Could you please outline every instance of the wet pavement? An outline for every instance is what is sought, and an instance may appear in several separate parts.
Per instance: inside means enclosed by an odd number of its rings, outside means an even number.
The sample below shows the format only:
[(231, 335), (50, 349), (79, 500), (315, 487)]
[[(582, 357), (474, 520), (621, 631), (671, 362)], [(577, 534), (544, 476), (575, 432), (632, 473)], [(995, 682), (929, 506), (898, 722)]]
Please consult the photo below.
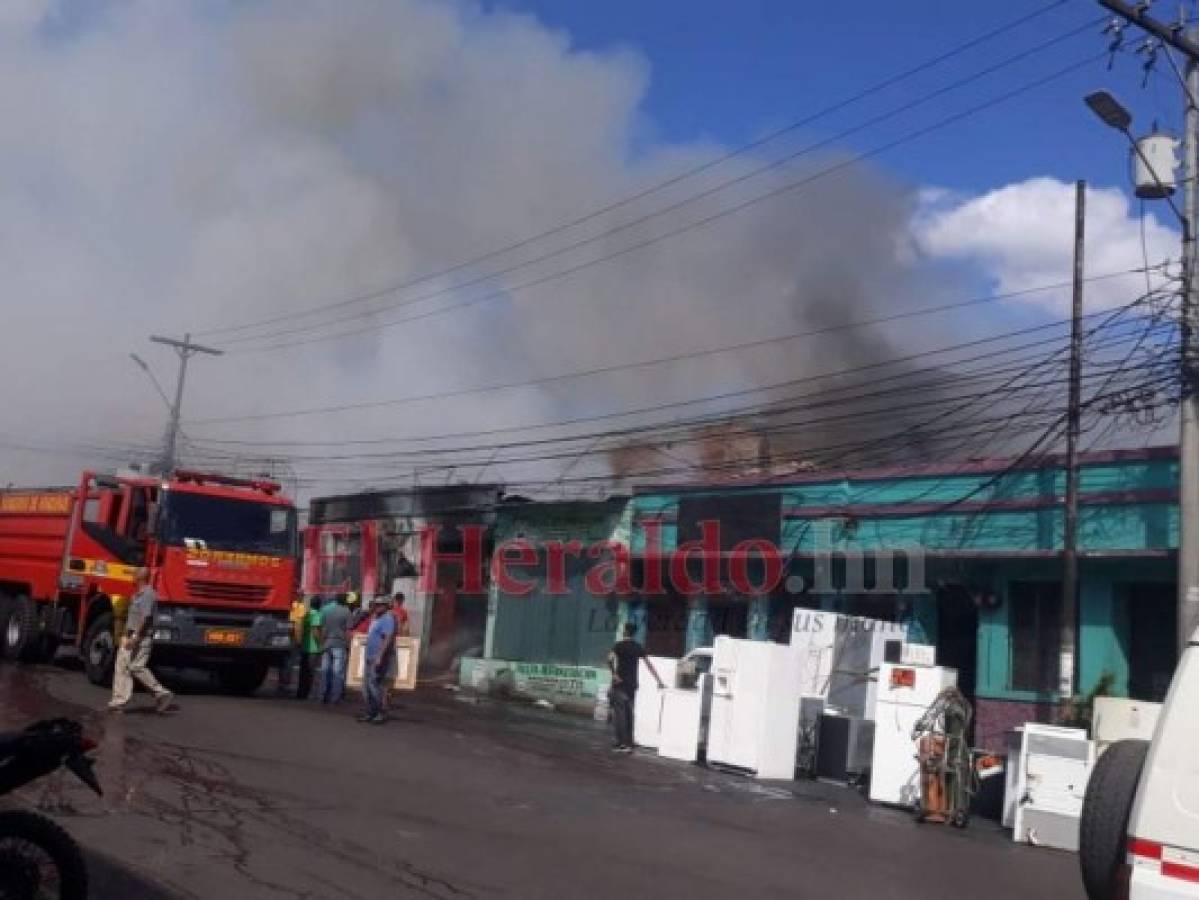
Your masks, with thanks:
[(721, 898), (824, 896), (891, 898), (1082, 897), (1074, 855), (1014, 845), (995, 825), (978, 821), (965, 831), (913, 823), (907, 814), (866, 804), (853, 790), (816, 783), (763, 783), (643, 754), (626, 757), (609, 753), (607, 733), (594, 722), (434, 689), (406, 695), (383, 727), (357, 724), (353, 705), (332, 709), (269, 695), (243, 699), (196, 691), (180, 696), (179, 709), (163, 717), (152, 714), (145, 694), (134, 697), (148, 711), (114, 715), (101, 711), (108, 695), (68, 668), (0, 667), (0, 729), (57, 714), (80, 718), (100, 744), (98, 771), (106, 792), (100, 800), (63, 772), (26, 789), (16, 801), (40, 808), (69, 830), (89, 851), (96, 897), (476, 898), (598, 897)]

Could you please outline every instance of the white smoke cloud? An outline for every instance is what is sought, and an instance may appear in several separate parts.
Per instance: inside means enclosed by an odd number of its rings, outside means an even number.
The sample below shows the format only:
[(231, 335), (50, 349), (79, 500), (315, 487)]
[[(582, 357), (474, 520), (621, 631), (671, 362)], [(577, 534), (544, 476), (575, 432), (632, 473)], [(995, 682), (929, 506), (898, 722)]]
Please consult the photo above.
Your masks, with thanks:
[[(964, 263), (976, 267), (993, 282), (996, 292), (1012, 292), (1060, 282), (1073, 268), (1075, 185), (1045, 176), (1003, 186), (977, 196), (964, 197), (937, 190), (925, 191), (913, 227), (913, 240), (919, 251), (935, 261)], [(1161, 223), (1153, 210), (1146, 211), (1142, 249), (1140, 213), (1126, 193), (1116, 188), (1087, 188), (1085, 261), (1087, 275), (1100, 275), (1143, 267), (1147, 258), (1151, 266), (1179, 255), (1179, 236)], [(1145, 277), (1139, 274), (1087, 284), (1085, 302), (1090, 311), (1122, 305), (1145, 290)], [(1070, 293), (1069, 289), (1031, 294), (1022, 299), (1061, 314), (1069, 314)], [(1153, 278), (1156, 285), (1163, 284), (1161, 277)]]
[[(4, 426), (0, 427), (0, 481), (68, 480), (97, 453), (81, 443), (154, 443), (161, 434), (164, 406), (126, 354), (136, 350), (172, 385), (174, 358), (145, 340), (151, 332), (182, 334), (280, 315), (418, 277), (533, 235), (721, 153), (712, 144), (644, 143), (650, 63), (634, 50), (584, 51), (532, 18), (463, 2), (287, 0), (209, 4), (133, 0), (90, 8), (30, 0), (0, 21), (0, 169), (0, 268), (5, 274)], [(869, 362), (961, 330), (943, 319), (831, 334), (822, 338), (588, 380), (324, 416), (205, 425), (204, 418), (357, 402), (531, 378), (671, 354), (864, 318), (963, 294), (961, 284), (923, 271), (896, 251), (909, 234), (917, 199), (874, 169), (856, 166), (695, 231), (526, 291), (513, 286), (661, 234), (830, 163), (810, 157), (673, 214), (490, 283), (510, 293), (471, 308), (346, 339), (271, 353), (241, 353), (226, 333), (207, 338), (231, 353), (193, 361), (184, 410), (188, 435), (252, 440), (376, 439), (518, 425), (667, 402)], [(936, 260), (978, 258), (1003, 285), (1061, 278), (1069, 262), (983, 234), (1009, 235), (1004, 209), (964, 204), (918, 217), (918, 247)], [(595, 234), (756, 165), (743, 159), (533, 247), (372, 304), (377, 309)], [(406, 464), (299, 464), (307, 478), (394, 477)], [(478, 296), (475, 288), (375, 316), (378, 323)], [(1127, 208), (1113, 212), (1113, 267), (1128, 259)], [(523, 470), (509, 465), (485, 473), (488, 478), (517, 478)], [(58, 452), (15, 450), (27, 443)]]

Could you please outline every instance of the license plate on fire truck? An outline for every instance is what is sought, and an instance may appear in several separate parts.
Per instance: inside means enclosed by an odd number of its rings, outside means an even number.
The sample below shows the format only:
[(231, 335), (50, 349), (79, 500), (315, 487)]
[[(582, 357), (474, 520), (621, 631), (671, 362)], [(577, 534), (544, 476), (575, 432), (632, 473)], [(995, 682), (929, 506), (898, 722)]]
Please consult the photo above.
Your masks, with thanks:
[(205, 643), (210, 644), (224, 646), (242, 646), (245, 642), (245, 631), (239, 629), (217, 628), (210, 628), (205, 631)]

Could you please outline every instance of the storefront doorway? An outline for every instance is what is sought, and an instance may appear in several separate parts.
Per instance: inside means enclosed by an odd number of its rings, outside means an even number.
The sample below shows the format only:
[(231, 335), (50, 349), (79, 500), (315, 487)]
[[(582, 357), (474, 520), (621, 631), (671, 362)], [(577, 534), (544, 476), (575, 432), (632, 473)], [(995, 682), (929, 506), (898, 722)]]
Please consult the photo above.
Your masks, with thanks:
[(938, 665), (956, 668), (958, 675), (958, 687), (970, 701), (974, 702), (977, 679), (977, 656), (978, 610), (972, 593), (965, 585), (949, 584), (938, 589), (936, 596), (937, 607), (936, 648)]
[(1135, 699), (1157, 702), (1164, 700), (1177, 660), (1177, 642), (1176, 589), (1173, 583), (1136, 583), (1127, 585), (1128, 626), (1129, 695)]

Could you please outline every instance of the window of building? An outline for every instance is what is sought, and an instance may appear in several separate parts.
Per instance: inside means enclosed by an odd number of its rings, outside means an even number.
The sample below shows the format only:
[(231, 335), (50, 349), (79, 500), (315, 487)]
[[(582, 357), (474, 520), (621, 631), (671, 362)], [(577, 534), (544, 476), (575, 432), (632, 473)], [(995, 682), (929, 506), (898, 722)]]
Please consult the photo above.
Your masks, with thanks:
[(323, 531), (320, 537), (319, 552), (319, 581), (318, 590), (322, 593), (342, 593), (352, 590), (361, 591), (361, 568), (362, 560), (361, 529), (357, 526), (343, 526)]
[(1011, 654), (1010, 687), (1014, 690), (1052, 692), (1057, 689), (1058, 683), (1061, 636), (1061, 584), (1054, 582), (1014, 582), (1009, 585), (1008, 606)]

